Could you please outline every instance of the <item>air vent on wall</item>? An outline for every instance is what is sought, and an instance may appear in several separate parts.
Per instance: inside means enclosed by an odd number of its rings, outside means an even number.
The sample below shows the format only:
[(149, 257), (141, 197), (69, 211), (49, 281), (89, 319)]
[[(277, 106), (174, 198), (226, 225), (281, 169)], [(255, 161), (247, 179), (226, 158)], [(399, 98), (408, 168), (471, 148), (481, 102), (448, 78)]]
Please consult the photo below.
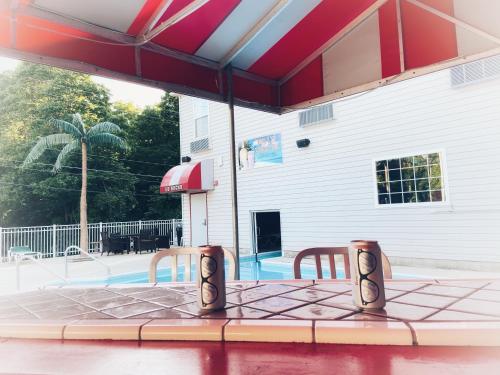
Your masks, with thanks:
[(330, 103), (324, 105), (318, 106), (299, 113), (299, 125), (302, 127), (310, 126), (328, 121), (333, 120), (333, 105)]
[(454, 87), (470, 83), (482, 81), (486, 79), (498, 77), (500, 76), (500, 55), (497, 55), (484, 59), (468, 63), (451, 68), (451, 85)]
[(191, 153), (195, 153), (210, 149), (209, 148), (209, 140), (208, 138), (204, 138), (191, 142), (190, 145), (190, 149)]

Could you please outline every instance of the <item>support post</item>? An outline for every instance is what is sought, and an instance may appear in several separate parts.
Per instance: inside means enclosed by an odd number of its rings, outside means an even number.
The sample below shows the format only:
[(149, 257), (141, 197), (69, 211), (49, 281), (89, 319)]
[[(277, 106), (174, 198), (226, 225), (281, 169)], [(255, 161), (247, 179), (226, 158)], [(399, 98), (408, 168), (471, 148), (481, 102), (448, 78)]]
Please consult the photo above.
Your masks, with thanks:
[(20, 262), (19, 257), (16, 256), (15, 258), (16, 274), (16, 290), (19, 291), (20, 291), (21, 287), (20, 272)]
[(99, 224), (99, 233), (98, 237), (99, 241), (99, 251), (101, 254), (102, 256), (103, 251), (102, 244), (102, 240), (103, 224), (101, 221)]
[(235, 279), (240, 280), (240, 267), (239, 244), (239, 235), (238, 212), (237, 185), (236, 162), (236, 151), (235, 128), (234, 107), (233, 76), (232, 67), (230, 63), (226, 68), (227, 78), (228, 99), (227, 97), (230, 116), (230, 148), (231, 180), (232, 202), (232, 219), (233, 229), (232, 233), (233, 237), (233, 243), (235, 259)]
[[(0, 260), (1, 262), (4, 257), (3, 248), (3, 229), (4, 228), (0, 227)], [(7, 256), (6, 254), (5, 257)]]
[[(57, 256), (57, 240), (56, 242), (57, 236), (57, 228), (56, 224), (53, 224), (52, 235), (52, 248), (53, 258), (56, 258)], [(37, 251), (36, 248), (35, 251)]]

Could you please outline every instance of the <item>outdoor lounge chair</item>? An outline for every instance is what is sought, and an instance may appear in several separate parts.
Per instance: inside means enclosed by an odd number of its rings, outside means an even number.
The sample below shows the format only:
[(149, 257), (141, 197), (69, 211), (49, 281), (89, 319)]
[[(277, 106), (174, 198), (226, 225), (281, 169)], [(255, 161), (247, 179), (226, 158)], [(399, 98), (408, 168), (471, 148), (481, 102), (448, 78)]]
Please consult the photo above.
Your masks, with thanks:
[[(196, 260), (196, 256), (200, 254), (200, 249), (191, 247), (192, 248), (178, 248), (160, 251), (153, 256), (150, 263), (149, 274), (149, 283), (157, 283), (157, 269), (159, 261), (164, 258), (170, 256), (172, 257), (171, 266), (171, 272), (172, 276), (171, 281), (174, 282), (178, 281), (178, 274), (177, 270), (178, 264), (178, 255), (185, 255), (184, 264), (184, 281), (191, 281), (191, 272), (192, 254)], [(228, 250), (224, 249), (224, 259), (229, 261), (228, 280), (235, 280), (236, 263), (234, 254)]]
[(140, 231), (140, 233), (137, 242), (137, 247), (134, 247), (135, 253), (142, 253), (142, 251), (149, 251), (153, 252), (157, 251), (157, 240), (158, 234), (153, 230), (148, 229), (144, 229)]
[(8, 252), (8, 257), (9, 261), (15, 260), (19, 260), (28, 259), (32, 257), (36, 259), (40, 259), (42, 257), (42, 253), (34, 251), (31, 250), (30, 247), (26, 246), (11, 246)]
[(170, 247), (170, 239), (171, 237), (170, 232), (166, 232), (168, 233), (165, 235), (160, 235), (156, 237), (156, 244), (157, 250), (169, 249)]
[(120, 233), (115, 233), (109, 234), (106, 230), (101, 233), (102, 238), (101, 255), (106, 251), (108, 256), (111, 253), (116, 254), (120, 253), (123, 254), (126, 250), (128, 253), (129, 246), (128, 239), (121, 236), (120, 237)]
[[(350, 277), (350, 267), (348, 251), (348, 247), (320, 247), (316, 248), (311, 248), (300, 251), (296, 256), (294, 260), (294, 275), (295, 279), (301, 279), (301, 274), (300, 265), (303, 258), (309, 256), (314, 256), (316, 265), (317, 277), (319, 279), (323, 279), (321, 259), (321, 255), (327, 255), (329, 260), (331, 279), (336, 279), (337, 277), (335, 265), (335, 255), (342, 255), (344, 264), (345, 275), (348, 280)], [(389, 260), (386, 255), (382, 251), (382, 262), (384, 277), (386, 279), (392, 279), (392, 272)]]

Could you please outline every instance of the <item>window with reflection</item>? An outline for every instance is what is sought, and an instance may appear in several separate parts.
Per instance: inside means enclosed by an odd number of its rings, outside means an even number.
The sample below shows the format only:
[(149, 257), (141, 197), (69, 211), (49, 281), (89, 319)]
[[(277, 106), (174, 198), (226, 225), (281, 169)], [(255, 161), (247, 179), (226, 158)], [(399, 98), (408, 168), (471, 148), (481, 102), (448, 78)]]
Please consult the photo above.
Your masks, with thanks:
[(442, 173), (441, 153), (430, 153), (377, 161), (375, 162), (376, 172), (378, 205), (429, 203), (445, 201), (445, 194)]
[(209, 108), (208, 101), (203, 99), (196, 99), (194, 102), (194, 106), (195, 134), (196, 139), (204, 138), (208, 137), (208, 131), (209, 133), (208, 124), (208, 114)]

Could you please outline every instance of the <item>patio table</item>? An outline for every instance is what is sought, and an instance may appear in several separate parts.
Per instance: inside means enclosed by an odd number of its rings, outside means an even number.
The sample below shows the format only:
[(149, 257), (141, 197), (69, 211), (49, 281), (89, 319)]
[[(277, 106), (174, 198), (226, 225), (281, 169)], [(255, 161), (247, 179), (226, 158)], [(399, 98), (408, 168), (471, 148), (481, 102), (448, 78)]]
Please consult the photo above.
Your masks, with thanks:
[(7, 338), (60, 339), (100, 339), (131, 340), (281, 342), (425, 346), (500, 346), (500, 280), (386, 280), (386, 309), (376, 311), (361, 311), (352, 305), (351, 284), (345, 280), (287, 280), (227, 282), (227, 305), (225, 310), (208, 313), (199, 309), (196, 302), (196, 287), (194, 283), (169, 283), (115, 285), (96, 287), (68, 286), (51, 288), (19, 294), (0, 296), (0, 337)]

